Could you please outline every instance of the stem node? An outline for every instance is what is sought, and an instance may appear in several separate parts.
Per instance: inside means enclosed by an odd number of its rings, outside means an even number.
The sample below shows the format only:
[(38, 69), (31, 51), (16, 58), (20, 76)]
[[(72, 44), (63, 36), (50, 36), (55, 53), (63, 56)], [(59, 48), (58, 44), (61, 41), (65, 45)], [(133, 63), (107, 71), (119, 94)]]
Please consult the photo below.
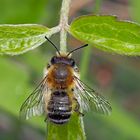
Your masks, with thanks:
[(60, 20), (59, 27), (60, 25), (60, 52), (66, 53), (67, 51), (67, 35), (68, 21), (68, 17), (69, 13), (70, 5), (71, 0), (63, 0), (61, 9)]

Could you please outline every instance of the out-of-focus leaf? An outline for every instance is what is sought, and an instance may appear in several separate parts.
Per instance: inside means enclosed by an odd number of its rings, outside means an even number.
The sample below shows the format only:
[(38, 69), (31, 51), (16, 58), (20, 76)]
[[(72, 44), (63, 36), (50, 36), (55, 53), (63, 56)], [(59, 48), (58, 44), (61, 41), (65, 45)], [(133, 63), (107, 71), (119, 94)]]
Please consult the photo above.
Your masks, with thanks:
[(46, 21), (48, 27), (52, 27), (56, 26), (59, 21), (59, 14), (57, 13), (60, 13), (61, 3), (63, 1), (58, 0), (52, 1), (53, 0), (48, 0), (46, 8), (46, 12), (45, 13), (46, 17), (45, 21)]
[(140, 0), (129, 0), (131, 8), (132, 16), (133, 19), (140, 23), (140, 14), (139, 16), (140, 10)]
[(5, 110), (9, 111), (14, 114), (18, 114), (21, 104), (28, 94), (29, 89), (28, 82), (29, 78), (26, 69), (23, 67), (15, 63), (13, 63), (9, 60), (5, 59), (1, 57), (0, 60), (0, 107), (4, 108)]
[[(19, 110), (22, 104), (32, 92), (34, 90), (41, 80), (43, 76), (43, 68), (47, 65), (45, 64), (49, 61), (50, 55), (50, 54), (45, 56), (37, 49), (24, 54), (21, 56), (16, 56), (14, 57), (14, 61), (1, 56), (0, 57), (0, 108), (2, 108), (7, 111), (17, 116), (17, 120), (19, 115)], [(35, 126), (39, 128), (44, 132), (46, 131), (46, 124), (44, 121), (45, 116), (37, 116), (39, 117), (34, 117), (29, 120), (26, 120), (25, 122)], [(38, 77), (38, 79), (33, 79), (36, 77)], [(34, 84), (34, 86), (30, 86), (32, 85), (30, 83)], [(34, 76), (34, 71), (36, 72)]]
[(23, 53), (27, 51), (35, 48), (42, 44), (45, 40), (45, 35), (49, 36), (51, 35), (48, 28), (44, 26), (40, 25), (32, 24), (24, 24), (22, 25), (0, 25), (0, 54), (4, 54), (15, 55)]
[[(19, 111), (22, 104), (24, 102), (34, 89), (36, 87), (31, 87), (31, 85), (29, 83), (31, 75), (28, 75), (31, 73), (29, 73), (27, 68), (15, 61), (15, 62), (9, 60), (2, 57), (0, 57), (0, 108), (2, 108), (7, 111), (17, 116), (17, 119), (19, 115)], [(44, 117), (35, 117), (27, 121), (26, 122), (26, 123), (30, 123), (33, 125), (35, 125), (43, 130), (45, 130), (46, 127), (44, 121)], [(39, 83), (39, 81), (37, 82), (36, 80), (36, 83)], [(35, 56), (38, 57), (38, 55)], [(33, 63), (35, 63), (34, 61)]]
[[(131, 139), (138, 140), (140, 139), (140, 134), (139, 132), (140, 128), (139, 121), (136, 117), (132, 116), (131, 112), (129, 113), (124, 110), (122, 110), (122, 107), (118, 104), (113, 104), (112, 109), (113, 107), (113, 111), (111, 115), (109, 116), (101, 116), (98, 114), (94, 114), (90, 112), (90, 113), (86, 115), (89, 117), (85, 117), (85, 121), (87, 126), (88, 126), (87, 131), (91, 131), (91, 136), (97, 135), (101, 134), (101, 135), (101, 136), (97, 136), (97, 138), (102, 139), (108, 140), (109, 139), (118, 140), (119, 137), (122, 140), (124, 140), (123, 136), (124, 137), (126, 137), (125, 140)], [(111, 134), (112, 132), (113, 131), (116, 133)], [(115, 137), (117, 134), (118, 132), (118, 136), (116, 137)], [(105, 134), (103, 135), (102, 135), (103, 133)]]
[(67, 124), (61, 125), (57, 125), (53, 124), (50, 122), (49, 121), (47, 127), (48, 129), (47, 140), (84, 140), (86, 139), (84, 131), (83, 122), (82, 118), (76, 114), (73, 114), (70, 120)]
[(119, 130), (128, 136), (129, 134), (129, 137), (132, 137), (136, 139), (137, 140), (139, 140), (140, 139), (140, 135), (139, 130), (140, 130), (140, 126), (138, 121), (135, 117), (121, 109), (119, 106), (120, 105), (114, 104), (113, 105), (113, 110), (115, 111), (113, 111), (111, 116), (107, 118), (108, 117), (104, 117), (100, 118), (102, 119), (107, 123), (117, 128), (119, 129), (117, 130)]
[(87, 43), (91, 43), (92, 44), (96, 47), (109, 52), (127, 55), (140, 55), (140, 25), (138, 24), (126, 21), (118, 21), (115, 16), (100, 16), (91, 15), (87, 16), (82, 16), (76, 19), (71, 23), (69, 31), (72, 35), (78, 39)]
[(1, 14), (0, 15), (0, 22), (1, 24), (5, 23), (9, 24), (13, 24), (30, 23), (43, 23), (45, 20), (46, 14), (45, 16), (46, 10), (47, 0), (38, 0), (40, 1), (34, 0), (25, 0), (21, 1), (17, 0), (0, 0), (0, 13), (3, 13)]

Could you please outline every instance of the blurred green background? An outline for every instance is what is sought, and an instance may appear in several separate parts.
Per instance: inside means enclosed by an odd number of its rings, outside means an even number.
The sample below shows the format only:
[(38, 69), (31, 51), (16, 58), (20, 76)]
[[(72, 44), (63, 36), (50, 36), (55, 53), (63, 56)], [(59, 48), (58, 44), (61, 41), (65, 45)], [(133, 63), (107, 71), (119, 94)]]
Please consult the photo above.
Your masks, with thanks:
[[(96, 88), (109, 100), (112, 105), (113, 110), (112, 115), (108, 117), (92, 113), (85, 114), (84, 118), (87, 140), (140, 140), (140, 67), (140, 57), (130, 57), (117, 55), (103, 52), (95, 48), (91, 48), (89, 49), (82, 50), (76, 55), (75, 53), (74, 57), (77, 62), (78, 66), (82, 68), (82, 78), (92, 87)], [(46, 125), (44, 122), (44, 117), (37, 117), (25, 122), (18, 121), (18, 115), (20, 107), (23, 102), (39, 82), (41, 80), (43, 73), (43, 69), (55, 53), (55, 51), (50, 44), (46, 42), (40, 47), (34, 50), (19, 56), (0, 56), (0, 140), (44, 140)], [(58, 24), (59, 18), (59, 13), (61, 4), (61, 0), (25, 0), (21, 1), (17, 0), (0, 0), (0, 24), (12, 24), (35, 23), (46, 25), (48, 27), (52, 27)], [(122, 20), (132, 20), (140, 23), (140, 0), (73, 0), (72, 3), (70, 13), (70, 21), (76, 17), (85, 14), (90, 14), (92, 13), (117, 15)], [(70, 36), (69, 35), (68, 46), (68, 50), (73, 49), (70, 47), (77, 47), (82, 44)], [(59, 46), (59, 35), (54, 35), (51, 39), (55, 44)], [(85, 56), (86, 53), (86, 58), (81, 56)]]

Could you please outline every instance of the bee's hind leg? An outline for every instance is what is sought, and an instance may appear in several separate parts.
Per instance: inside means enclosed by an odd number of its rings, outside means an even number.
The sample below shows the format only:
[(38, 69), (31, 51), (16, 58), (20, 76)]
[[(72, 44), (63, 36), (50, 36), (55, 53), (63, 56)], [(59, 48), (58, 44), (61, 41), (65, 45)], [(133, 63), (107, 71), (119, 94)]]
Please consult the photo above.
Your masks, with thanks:
[(78, 99), (74, 99), (75, 104), (74, 109), (74, 110), (78, 115), (83, 116), (85, 115), (81, 112), (80, 111), (80, 105), (77, 100)]

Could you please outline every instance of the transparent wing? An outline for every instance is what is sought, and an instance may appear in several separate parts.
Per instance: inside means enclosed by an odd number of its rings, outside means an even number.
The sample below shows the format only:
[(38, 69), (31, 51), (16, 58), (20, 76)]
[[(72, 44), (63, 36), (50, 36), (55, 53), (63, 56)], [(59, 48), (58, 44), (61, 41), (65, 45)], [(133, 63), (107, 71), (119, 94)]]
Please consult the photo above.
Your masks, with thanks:
[(76, 93), (77, 95), (81, 103), (80, 103), (83, 110), (86, 111), (90, 109), (95, 112), (107, 115), (110, 115), (112, 110), (112, 109), (108, 101), (104, 99), (104, 97), (100, 95), (100, 94), (96, 92), (84, 83), (79, 79), (76, 77), (75, 76), (76, 85), (76, 89), (75, 87)]
[(22, 105), (20, 109), (20, 118), (23, 119), (28, 119), (32, 117), (33, 116), (38, 116), (43, 114), (44, 112), (44, 91), (48, 90), (47, 89), (46, 78), (46, 76), (37, 87), (30, 95), (25, 101)]

